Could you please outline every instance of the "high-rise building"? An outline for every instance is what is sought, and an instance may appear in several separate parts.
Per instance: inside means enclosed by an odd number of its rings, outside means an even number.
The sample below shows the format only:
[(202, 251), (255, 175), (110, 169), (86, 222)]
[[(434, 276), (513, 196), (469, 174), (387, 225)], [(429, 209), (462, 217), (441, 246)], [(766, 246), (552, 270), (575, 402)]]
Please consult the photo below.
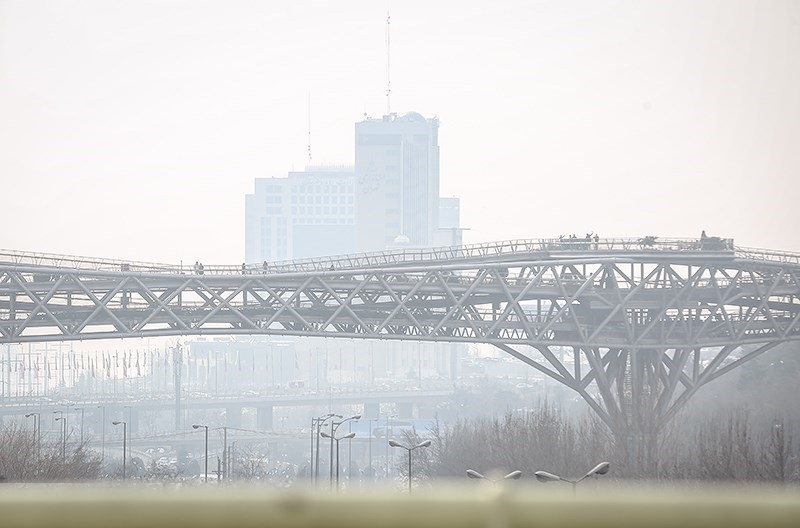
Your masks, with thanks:
[(439, 171), (438, 118), (427, 119), (414, 111), (402, 115), (390, 114), (378, 119), (368, 118), (355, 124), (355, 202), (356, 246), (358, 251), (377, 251), (396, 245), (428, 246), (434, 243), (434, 233), (438, 226), (439, 200)]
[(380, 251), (394, 247), (415, 247), (460, 245), (462, 231), (459, 225), (459, 199), (439, 197), (439, 171), (438, 118), (427, 119), (414, 111), (400, 116), (393, 114), (356, 123), (355, 167), (343, 166), (309, 167), (303, 172), (290, 172), (287, 178), (258, 178), (255, 182), (255, 193), (246, 195), (245, 260), (249, 264), (366, 251)]

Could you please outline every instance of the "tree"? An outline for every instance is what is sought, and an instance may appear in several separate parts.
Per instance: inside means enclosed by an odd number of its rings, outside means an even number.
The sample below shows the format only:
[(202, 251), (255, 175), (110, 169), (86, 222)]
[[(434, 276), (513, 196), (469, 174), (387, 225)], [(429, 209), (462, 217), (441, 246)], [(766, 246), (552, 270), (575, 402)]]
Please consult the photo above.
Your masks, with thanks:
[(101, 465), (100, 457), (88, 448), (88, 440), (81, 444), (69, 442), (67, 437), (67, 449), (62, 457), (62, 442), (46, 442), (41, 445), (41, 453), (37, 453), (37, 440), (32, 432), (13, 422), (0, 429), (0, 475), (8, 482), (68, 482), (84, 480), (93, 480), (99, 478)]

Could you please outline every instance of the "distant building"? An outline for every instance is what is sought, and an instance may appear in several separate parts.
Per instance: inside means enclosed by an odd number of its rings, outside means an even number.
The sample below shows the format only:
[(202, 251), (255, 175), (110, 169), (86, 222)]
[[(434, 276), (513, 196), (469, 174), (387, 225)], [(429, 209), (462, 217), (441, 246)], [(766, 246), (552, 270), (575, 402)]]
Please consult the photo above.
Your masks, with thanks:
[(393, 114), (356, 123), (355, 167), (345, 166), (308, 167), (305, 171), (289, 173), (287, 178), (256, 178), (254, 193), (246, 195), (245, 214), (245, 261), (250, 264), (367, 251), (381, 251), (389, 248), (461, 245), (462, 239), (459, 217), (459, 198), (439, 198), (439, 171), (438, 118), (427, 119), (413, 111), (400, 116)]
[(286, 260), (335, 254), (351, 253), (355, 251), (354, 175), (351, 168), (344, 166), (310, 167), (304, 172), (290, 172), (287, 178), (258, 178), (255, 182), (255, 193), (246, 195), (245, 214), (245, 261), (249, 263)]
[(464, 229), (460, 227), (460, 200), (456, 197), (441, 197), (439, 200), (439, 213), (438, 228), (435, 230), (432, 245), (437, 246), (459, 246), (463, 244), (463, 233)]
[(433, 242), (434, 232), (438, 226), (439, 202), (439, 173), (438, 118), (427, 119), (414, 111), (402, 115), (390, 114), (378, 119), (369, 118), (355, 124), (355, 168), (356, 244), (358, 251), (377, 251), (403, 243), (413, 246), (430, 246)]

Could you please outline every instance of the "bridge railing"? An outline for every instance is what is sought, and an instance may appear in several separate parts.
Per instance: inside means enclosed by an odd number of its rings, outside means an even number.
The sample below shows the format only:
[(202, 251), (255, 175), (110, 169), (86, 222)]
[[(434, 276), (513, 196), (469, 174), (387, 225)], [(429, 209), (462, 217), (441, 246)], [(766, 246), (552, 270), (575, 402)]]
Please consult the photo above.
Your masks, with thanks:
[(267, 263), (247, 267), (247, 272), (293, 272), (332, 271), (345, 269), (379, 267), (431, 262), (437, 261), (444, 263), (462, 260), (489, 259), (499, 257), (545, 257), (551, 254), (571, 253), (590, 251), (594, 253), (607, 253), (641, 251), (734, 251), (733, 239), (710, 237), (706, 239), (663, 239), (655, 237), (629, 238), (565, 238), (525, 239), (447, 247), (395, 249), (379, 252), (353, 254)]
[(588, 253), (599, 255), (613, 254), (623, 252), (646, 252), (655, 251), (688, 252), (696, 251), (725, 252), (740, 258), (794, 264), (800, 264), (800, 254), (761, 249), (735, 247), (733, 239), (713, 237), (698, 239), (678, 239), (647, 236), (639, 238), (596, 238), (591, 237), (571, 238), (567, 237), (513, 240), (455, 246), (392, 249), (384, 251), (349, 254), (254, 264), (204, 266), (200, 263), (185, 265), (177, 265), (28, 252), (0, 249), (0, 262), (21, 265), (101, 271), (183, 274), (192, 275), (242, 275), (294, 272), (320, 272), (352, 269), (400, 266), (434, 262), (447, 263), (468, 260), (488, 260), (502, 257), (510, 260), (531, 259), (553, 255), (565, 256)]
[(181, 267), (176, 265), (86, 257), (79, 256), (17, 251), (0, 249), (0, 263), (5, 263), (26, 266), (42, 266), (47, 267), (97, 271), (140, 272), (154, 272), (175, 273), (180, 271)]
[(737, 247), (735, 251), (737, 257), (752, 260), (761, 260), (791, 264), (796, 265), (800, 265), (800, 253), (782, 252), (771, 250), (752, 248), (747, 248)]

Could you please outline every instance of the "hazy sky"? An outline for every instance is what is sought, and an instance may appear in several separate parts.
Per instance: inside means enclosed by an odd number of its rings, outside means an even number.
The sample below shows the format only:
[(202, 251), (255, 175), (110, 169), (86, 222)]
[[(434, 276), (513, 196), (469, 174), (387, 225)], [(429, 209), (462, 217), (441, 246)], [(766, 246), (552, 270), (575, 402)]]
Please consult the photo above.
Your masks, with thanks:
[[(593, 232), (604, 236), (698, 236), (701, 231), (734, 238), (741, 245), (800, 251), (800, 1), (444, 2), (391, 1), (392, 109), (440, 116), (441, 194), (460, 196), (467, 242)], [(238, 263), (244, 255), (244, 197), (257, 177), (281, 176), (306, 164), (308, 92), (312, 100), (312, 150), (314, 163), (352, 163), (355, 120), (385, 113), (385, 2), (87, 1), (0, 1), (0, 248), (170, 262)]]

